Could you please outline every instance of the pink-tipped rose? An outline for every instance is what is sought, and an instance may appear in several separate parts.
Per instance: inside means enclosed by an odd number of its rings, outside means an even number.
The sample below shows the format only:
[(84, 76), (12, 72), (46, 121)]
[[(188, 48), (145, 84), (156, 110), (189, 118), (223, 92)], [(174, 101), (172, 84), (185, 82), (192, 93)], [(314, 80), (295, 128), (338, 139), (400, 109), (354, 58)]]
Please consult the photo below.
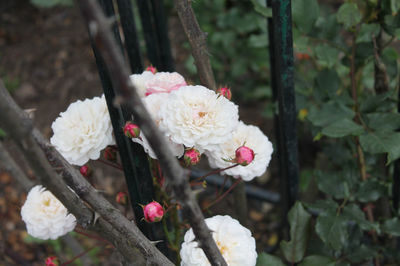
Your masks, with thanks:
[(200, 160), (201, 155), (199, 151), (198, 150), (194, 148), (189, 148), (191, 149), (186, 149), (184, 155), (183, 159), (184, 157), (185, 165), (187, 166), (196, 165)]
[(92, 171), (90, 167), (86, 165), (84, 165), (80, 167), (80, 173), (83, 175), (81, 176), (88, 177), (91, 175)]
[(171, 73), (167, 72), (157, 72), (151, 80), (149, 80), (146, 86), (146, 91), (145, 95), (147, 96), (154, 93), (169, 93), (174, 90), (176, 90), (183, 86), (186, 86), (187, 84), (185, 80), (181, 75), (176, 72)]
[(222, 87), (220, 88), (216, 91), (217, 93), (218, 94), (222, 96), (223, 96), (229, 100), (231, 100), (232, 96), (231, 90), (227, 87)]
[(123, 129), (125, 136), (129, 137), (130, 138), (138, 138), (140, 135), (140, 129), (137, 125), (132, 123), (128, 121), (125, 125)]
[(128, 201), (128, 198), (127, 193), (123, 192), (119, 192), (116, 196), (116, 202), (122, 205), (126, 205)]
[(154, 201), (148, 204), (143, 207), (145, 221), (150, 223), (162, 221), (161, 220), (164, 214), (164, 210), (163, 208), (158, 202)]
[(154, 75), (157, 71), (157, 69), (153, 66), (151, 65), (147, 67), (146, 70), (147, 71), (149, 71), (153, 73)]
[(47, 257), (45, 261), (45, 265), (48, 266), (57, 266), (59, 265), (57, 261), (57, 257), (53, 256), (49, 256), (51, 257)]
[(243, 166), (247, 166), (249, 164), (253, 161), (255, 156), (254, 151), (250, 148), (243, 145), (236, 149), (235, 154), (236, 158), (235, 156), (234, 162), (235, 162)]

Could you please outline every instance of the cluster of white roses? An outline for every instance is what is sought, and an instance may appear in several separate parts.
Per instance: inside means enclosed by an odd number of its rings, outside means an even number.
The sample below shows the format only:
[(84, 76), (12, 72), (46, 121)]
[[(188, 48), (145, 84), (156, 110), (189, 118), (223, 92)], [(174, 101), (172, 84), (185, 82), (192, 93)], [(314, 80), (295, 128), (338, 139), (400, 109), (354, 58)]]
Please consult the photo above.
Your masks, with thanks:
[[(131, 79), (156, 125), (165, 135), (170, 144), (174, 156), (179, 158), (189, 149), (198, 151), (206, 156), (211, 167), (225, 169), (222, 173), (248, 181), (265, 173), (269, 163), (273, 149), (272, 144), (258, 127), (245, 124), (239, 120), (238, 107), (230, 99), (230, 90), (217, 93), (203, 86), (188, 85), (183, 77), (177, 73), (145, 71), (141, 74), (132, 75)], [(70, 164), (81, 166), (89, 161), (98, 159), (103, 149), (115, 143), (112, 132), (112, 127), (105, 100), (104, 96), (72, 103), (52, 124), (54, 134), (50, 141), (53, 145)], [(56, 238), (74, 229), (76, 220), (51, 193), (38, 186), (31, 190), (21, 212), (29, 234), (42, 239)], [(213, 237), (228, 265), (255, 265), (257, 256), (255, 249), (255, 241), (250, 232), (229, 216), (215, 216), (205, 221), (213, 233)], [(194, 240), (194, 235), (191, 229), (185, 235), (181, 251), (182, 265), (210, 265), (205, 255)], [(139, 134), (131, 140), (142, 145), (150, 157), (157, 158), (144, 135), (132, 126), (130, 134)], [(239, 152), (251, 158), (244, 158), (244, 164), (237, 161), (238, 165), (230, 168)], [(247, 150), (239, 151), (245, 145)]]

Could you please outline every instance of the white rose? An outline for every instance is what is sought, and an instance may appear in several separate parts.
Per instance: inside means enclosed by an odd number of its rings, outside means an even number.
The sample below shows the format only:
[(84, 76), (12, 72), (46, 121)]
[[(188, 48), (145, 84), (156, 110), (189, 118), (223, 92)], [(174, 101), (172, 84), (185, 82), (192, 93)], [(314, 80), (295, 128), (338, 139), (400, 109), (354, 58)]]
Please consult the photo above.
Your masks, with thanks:
[(74, 229), (76, 225), (76, 218), (72, 214), (68, 214), (68, 210), (64, 206), (50, 191), (45, 190), (45, 188), (39, 185), (37, 185), (31, 189), (27, 196), (26, 202), (24, 204), (21, 209), (21, 216), (26, 225), (28, 234), (34, 237), (45, 240), (50, 239), (55, 239), (66, 234)]
[(150, 71), (145, 71), (141, 74), (136, 74), (130, 75), (130, 78), (133, 84), (137, 90), (137, 94), (138, 93), (140, 97), (144, 97), (146, 92), (148, 82), (152, 80), (154, 76), (154, 74)]
[(104, 95), (101, 97), (96, 97), (82, 101), (79, 100), (71, 104), (65, 112), (60, 113), (60, 117), (55, 120), (52, 125), (52, 129), (54, 134), (50, 140), (51, 143), (70, 164), (82, 166), (90, 159), (93, 160), (99, 159), (101, 150), (114, 143), (112, 132), (113, 130)]
[(247, 147), (253, 150), (255, 154), (254, 160), (246, 166), (239, 165), (220, 173), (242, 178), (244, 181), (250, 181), (255, 177), (260, 176), (265, 173), (269, 164), (273, 150), (273, 145), (258, 127), (250, 125), (245, 125), (241, 120), (239, 124), (231, 136), (231, 137), (224, 142), (216, 146), (214, 150), (206, 151), (209, 163), (211, 167), (223, 169), (234, 164), (232, 163), (224, 161), (223, 159), (231, 159), (235, 158), (235, 153), (236, 149), (244, 144)]
[[(229, 216), (222, 216), (218, 215), (211, 218), (205, 219), (207, 226), (212, 232), (212, 236), (216, 243), (222, 255), (229, 266), (252, 266), (256, 265), (257, 256), (255, 239), (251, 236), (251, 232), (237, 221)], [(185, 233), (185, 235), (180, 252), (181, 260), (182, 258), (181, 266), (209, 266), (210, 264), (206, 256), (195, 240), (195, 238), (192, 228)]]
[(176, 143), (184, 144), (187, 147), (195, 147), (201, 150), (209, 148), (224, 141), (238, 124), (238, 107), (233, 103), (224, 97), (220, 97), (213, 91), (201, 86), (184, 86), (175, 91), (169, 92), (167, 101), (160, 107), (160, 117), (161, 115), (160, 128)]

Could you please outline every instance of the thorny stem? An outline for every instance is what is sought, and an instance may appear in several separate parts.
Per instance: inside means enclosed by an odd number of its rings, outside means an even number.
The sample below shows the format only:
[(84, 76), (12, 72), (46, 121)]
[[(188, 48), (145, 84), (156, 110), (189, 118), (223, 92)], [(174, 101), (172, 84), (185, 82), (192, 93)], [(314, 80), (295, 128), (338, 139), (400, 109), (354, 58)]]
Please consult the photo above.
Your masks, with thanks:
[(97, 161), (109, 166), (113, 167), (114, 168), (119, 170), (123, 170), (123, 168), (119, 165), (112, 163), (102, 159), (98, 159)]
[(230, 188), (223, 194), (214, 201), (204, 208), (203, 207), (203, 211), (206, 211), (215, 204), (222, 200), (224, 197), (228, 195), (230, 191), (232, 191), (241, 181), (242, 183), (242, 179), (240, 178), (233, 184), (232, 184)]
[(218, 169), (210, 172), (194, 180), (195, 181), (199, 181), (206, 178), (207, 177), (211, 175), (219, 173), (226, 170), (230, 169), (239, 165), (238, 163), (233, 165), (232, 165), (228, 167), (222, 169)]
[[(355, 66), (356, 46), (356, 38), (357, 34), (353, 32), (352, 44), (352, 48), (350, 58), (350, 72), (351, 86), (352, 96), (354, 103), (354, 108), (356, 115), (354, 119), (356, 123), (360, 124), (360, 116), (358, 102), (358, 96), (356, 80), (355, 74), (356, 70)], [(360, 173), (362, 181), (366, 181), (367, 179), (366, 166), (364, 154), (359, 141), (359, 137), (357, 135), (355, 138), (355, 142), (357, 149), (357, 154)], [(370, 205), (366, 205), (366, 211), (368, 220), (372, 223), (374, 222), (374, 218), (372, 210)], [(372, 237), (375, 243), (377, 242), (376, 232), (372, 232)], [(375, 257), (375, 265), (378, 266), (380, 265), (379, 259)]]
[(102, 245), (96, 245), (92, 247), (77, 255), (71, 259), (59, 265), (63, 266), (66, 265), (73, 263), (76, 260), (83, 256), (92, 250), (97, 247), (105, 247), (106, 245), (104, 244)]

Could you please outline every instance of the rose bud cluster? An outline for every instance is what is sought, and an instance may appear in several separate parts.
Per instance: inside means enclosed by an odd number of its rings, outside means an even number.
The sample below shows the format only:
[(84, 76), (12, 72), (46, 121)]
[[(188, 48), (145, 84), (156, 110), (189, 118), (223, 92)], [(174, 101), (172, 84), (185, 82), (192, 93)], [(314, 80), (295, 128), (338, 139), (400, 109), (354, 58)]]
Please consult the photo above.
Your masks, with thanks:
[(243, 145), (244, 146), (240, 146), (237, 150), (236, 148), (235, 154), (236, 158), (235, 156), (234, 162), (235, 162), (243, 166), (247, 166), (249, 164), (253, 161), (255, 156), (254, 151), (250, 148)]
[(201, 155), (199, 151), (197, 149), (193, 148), (188, 148), (190, 149), (186, 149), (184, 153), (184, 157), (183, 158), (186, 166), (190, 166), (198, 164), (200, 160)]
[(119, 192), (118, 194), (117, 192), (116, 198), (116, 202), (122, 205), (126, 205), (128, 201), (128, 198), (127, 193), (123, 192)]
[(82, 176), (86, 177), (90, 177), (92, 173), (92, 169), (87, 165), (84, 165), (80, 167), (80, 172), (82, 175)]
[(231, 100), (232, 96), (231, 90), (227, 87), (222, 87), (220, 88), (216, 91), (217, 93), (218, 94), (222, 96), (223, 96), (229, 100)]

